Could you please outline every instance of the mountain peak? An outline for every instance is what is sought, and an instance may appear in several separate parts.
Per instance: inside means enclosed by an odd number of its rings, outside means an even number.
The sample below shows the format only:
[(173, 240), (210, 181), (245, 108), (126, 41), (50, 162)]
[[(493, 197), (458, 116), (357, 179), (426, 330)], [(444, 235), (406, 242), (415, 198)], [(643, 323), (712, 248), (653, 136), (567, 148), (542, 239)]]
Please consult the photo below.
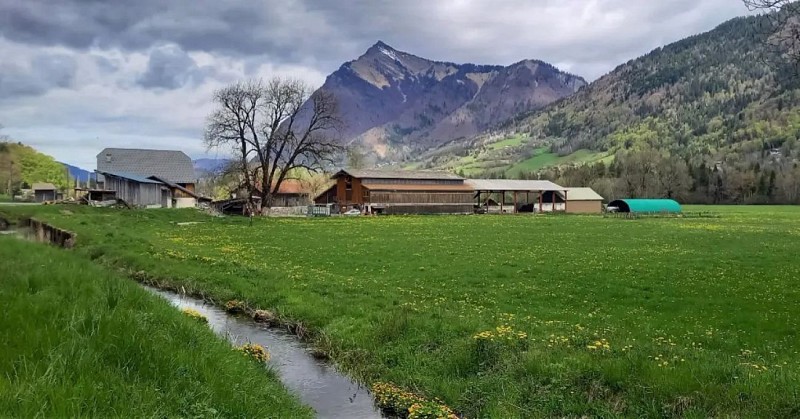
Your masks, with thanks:
[(376, 54), (382, 54), (387, 56), (393, 59), (396, 59), (397, 55), (401, 51), (398, 51), (382, 41), (379, 40), (366, 51), (365, 56), (372, 56)]
[(383, 40), (379, 40), (370, 48), (377, 48), (388, 49), (393, 50), (393, 48), (387, 44), (382, 41)]

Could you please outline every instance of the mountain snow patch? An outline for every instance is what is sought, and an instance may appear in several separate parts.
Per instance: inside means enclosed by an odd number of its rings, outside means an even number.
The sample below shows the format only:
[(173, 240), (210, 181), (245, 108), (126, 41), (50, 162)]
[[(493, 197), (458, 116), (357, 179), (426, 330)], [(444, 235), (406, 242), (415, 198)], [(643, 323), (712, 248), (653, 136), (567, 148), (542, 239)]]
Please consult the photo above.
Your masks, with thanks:
[(388, 50), (384, 48), (380, 48), (380, 52), (384, 54), (390, 58), (395, 61), (400, 61), (399, 59), (393, 51)]

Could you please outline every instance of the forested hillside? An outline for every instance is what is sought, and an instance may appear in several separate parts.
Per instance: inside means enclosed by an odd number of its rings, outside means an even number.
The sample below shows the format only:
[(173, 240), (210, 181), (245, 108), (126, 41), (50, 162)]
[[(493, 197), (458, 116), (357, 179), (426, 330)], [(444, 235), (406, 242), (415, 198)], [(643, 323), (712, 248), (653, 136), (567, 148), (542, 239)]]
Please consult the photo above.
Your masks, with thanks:
[[(796, 202), (798, 198), (798, 138), (800, 131), (800, 94), (791, 66), (781, 66), (765, 43), (769, 36), (764, 16), (733, 19), (710, 31), (655, 50), (644, 56), (624, 64), (577, 93), (539, 112), (510, 121), (503, 132), (513, 133), (521, 139), (511, 146), (504, 147), (501, 163), (474, 174), (520, 177), (548, 176), (570, 185), (592, 185), (607, 197), (634, 196), (672, 196), (691, 201), (728, 202)], [(463, 146), (460, 154), (479, 159), (492, 145), (491, 136), (485, 136)], [(539, 173), (542, 167), (567, 161), (577, 153), (591, 158), (572, 159), (581, 163)], [(450, 160), (434, 154), (426, 165), (456, 168)], [(629, 176), (639, 176), (638, 182), (630, 181)], [(678, 179), (664, 180), (668, 174)], [(678, 185), (666, 187), (663, 182)]]
[(35, 182), (47, 182), (52, 183), (63, 190), (71, 184), (69, 173), (65, 166), (55, 160), (50, 156), (40, 153), (34, 149), (21, 143), (6, 141), (0, 141), (0, 194), (10, 195), (8, 188), (11, 187), (11, 192), (17, 194), (20, 189), (27, 188)]

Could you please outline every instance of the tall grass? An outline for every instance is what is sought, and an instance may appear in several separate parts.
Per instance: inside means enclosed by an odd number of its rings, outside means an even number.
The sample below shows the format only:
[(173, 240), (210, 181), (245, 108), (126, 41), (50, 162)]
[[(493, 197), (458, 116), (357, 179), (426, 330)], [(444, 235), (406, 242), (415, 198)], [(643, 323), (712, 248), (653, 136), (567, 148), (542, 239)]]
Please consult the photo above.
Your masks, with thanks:
[(283, 388), (273, 373), (233, 351), (230, 345), (216, 336), (204, 325), (182, 314), (167, 303), (141, 289), (132, 281), (111, 274), (77, 254), (0, 235), (0, 300), (3, 304), (0, 319), (0, 417), (309, 417), (311, 413)]
[[(334, 359), (368, 381), (389, 382), (429, 397), (436, 397), (470, 417), (560, 417), (597, 416), (658, 417), (800, 417), (800, 340), (796, 339), (800, 314), (800, 264), (796, 263), (800, 239), (800, 208), (791, 207), (704, 207), (690, 210), (718, 212), (720, 218), (672, 218), (628, 220), (586, 216), (466, 216), (256, 220), (251, 228), (245, 219), (205, 217), (194, 211), (126, 211), (76, 209), (74, 214), (62, 214), (56, 209), (38, 208), (40, 216), (79, 233), (78, 251), (101, 263), (146, 273), (167, 283), (227, 300), (245, 300), (250, 307), (271, 309), (281, 317), (302, 320)], [(198, 220), (201, 224), (178, 226), (184, 220)]]

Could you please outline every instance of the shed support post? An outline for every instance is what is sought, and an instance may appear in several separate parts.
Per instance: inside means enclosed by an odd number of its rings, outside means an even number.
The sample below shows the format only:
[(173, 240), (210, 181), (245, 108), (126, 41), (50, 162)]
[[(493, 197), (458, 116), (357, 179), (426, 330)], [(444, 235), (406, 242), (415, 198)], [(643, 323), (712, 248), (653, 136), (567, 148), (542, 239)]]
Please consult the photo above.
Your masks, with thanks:
[(556, 213), (556, 196), (555, 192), (557, 191), (551, 191), (552, 195), (552, 212)]
[(513, 213), (516, 213), (517, 211), (517, 193), (519, 192), (515, 191), (513, 193), (514, 209)]
[(565, 214), (567, 212), (568, 198), (567, 194), (568, 192), (566, 189), (564, 192), (564, 210)]
[(542, 213), (543, 205), (543, 191), (538, 191), (539, 197), (539, 211), (537, 212)]
[(501, 191), (500, 194), (500, 213), (502, 214), (504, 213), (504, 209), (503, 207), (504, 203), (505, 191)]

